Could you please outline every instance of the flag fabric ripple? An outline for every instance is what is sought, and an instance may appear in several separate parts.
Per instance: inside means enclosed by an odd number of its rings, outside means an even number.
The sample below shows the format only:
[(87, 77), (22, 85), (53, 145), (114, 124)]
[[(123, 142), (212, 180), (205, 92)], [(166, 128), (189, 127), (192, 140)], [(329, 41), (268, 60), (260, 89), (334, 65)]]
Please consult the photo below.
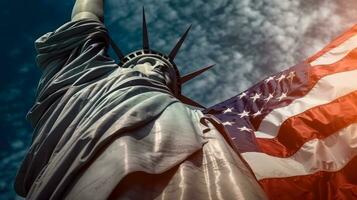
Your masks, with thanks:
[(205, 114), (212, 114), (222, 121), (228, 133), (228, 138), (236, 152), (242, 156), (265, 191), (271, 199), (357, 199), (357, 41), (357, 25), (356, 25), (333, 41), (316, 54), (295, 66), (267, 78), (240, 94), (205, 110)]

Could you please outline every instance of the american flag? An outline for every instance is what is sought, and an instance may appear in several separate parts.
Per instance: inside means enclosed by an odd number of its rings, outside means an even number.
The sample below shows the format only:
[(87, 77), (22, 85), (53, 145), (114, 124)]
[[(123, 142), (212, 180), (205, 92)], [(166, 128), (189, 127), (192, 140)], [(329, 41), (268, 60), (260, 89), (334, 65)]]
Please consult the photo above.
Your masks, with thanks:
[(311, 57), (297, 65), (267, 78), (242, 93), (212, 107), (205, 110), (204, 112), (215, 116), (222, 121), (228, 133), (229, 139), (233, 147), (244, 159), (267, 194), (272, 199), (357, 199), (357, 58), (357, 25), (333, 41), (323, 49)]

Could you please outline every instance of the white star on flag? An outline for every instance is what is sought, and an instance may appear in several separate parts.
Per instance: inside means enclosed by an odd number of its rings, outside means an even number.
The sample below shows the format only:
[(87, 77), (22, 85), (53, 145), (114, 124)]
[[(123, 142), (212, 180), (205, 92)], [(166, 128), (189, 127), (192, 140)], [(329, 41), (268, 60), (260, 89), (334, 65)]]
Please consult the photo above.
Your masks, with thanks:
[(253, 99), (253, 102), (257, 101), (256, 100), (260, 98), (261, 94), (259, 93), (255, 93), (255, 95), (249, 98)]
[(282, 74), (277, 80), (279, 81), (277, 82), (281, 82), (285, 77), (286, 79), (286, 75)]
[(273, 94), (271, 93), (269, 93), (268, 98), (267, 96), (264, 100), (267, 102), (269, 102), (271, 98), (272, 99), (273, 98)]
[(265, 78), (265, 83), (267, 83), (275, 78), (275, 76), (272, 76), (268, 77), (266, 80)]
[(282, 99), (287, 97), (287, 95), (285, 94), (288, 94), (283, 92), (281, 95), (282, 96), (277, 97), (277, 98), (280, 102)]
[(238, 114), (240, 117), (241, 118), (249, 116), (249, 112), (244, 110), (243, 111), (242, 113), (238, 113)]
[(258, 110), (258, 111), (251, 115), (254, 117), (256, 117), (262, 114), (262, 112), (261, 111), (263, 110)]
[(231, 126), (235, 123), (233, 122), (226, 121), (226, 122), (221, 123), (224, 125), (228, 125)]
[(245, 126), (241, 127), (236, 128), (239, 129), (240, 131), (244, 131), (251, 132), (254, 130), (248, 128)]
[(227, 108), (227, 109), (222, 112), (225, 113), (232, 112), (233, 108)]
[(291, 71), (287, 77), (288, 80), (289, 78), (290, 82), (292, 82), (294, 77), (296, 76), (294, 71)]
[(246, 93), (244, 92), (242, 93), (238, 96), (240, 99), (241, 99), (246, 96)]

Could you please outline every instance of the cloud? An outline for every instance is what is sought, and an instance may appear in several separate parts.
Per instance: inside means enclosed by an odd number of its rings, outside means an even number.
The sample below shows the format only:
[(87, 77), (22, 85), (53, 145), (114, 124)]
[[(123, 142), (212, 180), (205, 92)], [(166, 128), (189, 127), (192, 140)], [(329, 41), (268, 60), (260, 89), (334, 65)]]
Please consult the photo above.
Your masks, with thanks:
[(145, 4), (148, 20), (152, 46), (162, 51), (168, 52), (173, 45), (179, 33), (183, 31), (188, 24), (192, 23), (193, 27), (184, 48), (177, 58), (178, 65), (186, 67), (180, 70), (185, 73), (206, 64), (217, 63), (216, 68), (206, 75), (199, 78), (184, 88), (184, 93), (208, 105), (220, 102), (244, 90), (264, 77), (287, 68), (312, 55), (345, 29), (353, 24), (353, 12), (342, 12), (349, 6), (353, 5), (351, 0), (347, 0), (343, 2), (330, 0), (325, 1), (267, 0), (260, 1), (250, 0), (239, 0), (205, 1), (201, 0), (172, 2), (173, 1), (123, 1), (109, 0), (107, 2), (109, 27), (115, 32), (120, 32), (121, 38), (117, 35), (116, 39), (120, 40), (126, 50), (134, 50), (140, 47), (141, 6)]
[[(16, 173), (17, 172), (13, 169), (17, 169), (19, 167), (21, 159), (23, 158), (26, 152), (26, 150), (22, 150), (11, 154), (8, 154), (6, 158), (0, 160), (0, 169), (2, 173), (0, 173), (0, 195), (1, 199), (15, 199), (13, 198), (19, 199), (23, 199), (19, 197), (13, 197), (13, 189), (12, 187), (14, 182), (14, 178)], [(22, 141), (17, 141), (20, 142)]]

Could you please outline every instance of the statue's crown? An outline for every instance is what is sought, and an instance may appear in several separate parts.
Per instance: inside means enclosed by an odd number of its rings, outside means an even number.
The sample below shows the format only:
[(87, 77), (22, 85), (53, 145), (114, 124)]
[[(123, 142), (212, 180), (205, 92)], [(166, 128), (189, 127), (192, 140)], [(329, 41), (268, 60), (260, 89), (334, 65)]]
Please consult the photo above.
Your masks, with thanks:
[(115, 52), (119, 59), (119, 66), (124, 67), (131, 61), (139, 57), (149, 56), (153, 56), (162, 60), (167, 63), (175, 70), (176, 76), (176, 86), (174, 89), (174, 95), (181, 101), (186, 104), (198, 107), (204, 108), (203, 106), (191, 99), (181, 94), (181, 89), (182, 85), (192, 79), (214, 66), (215, 65), (210, 65), (188, 74), (181, 77), (178, 69), (174, 61), (175, 58), (178, 52), (186, 38), (191, 26), (188, 27), (188, 28), (181, 37), (176, 44), (169, 54), (167, 55), (158, 51), (156, 51), (150, 48), (149, 43), (148, 31), (146, 22), (145, 11), (143, 7), (143, 21), (142, 25), (143, 33), (142, 35), (143, 39), (143, 48), (139, 50), (132, 52), (125, 56), (117, 45), (111, 39), (111, 44), (113, 48), (114, 52)]

